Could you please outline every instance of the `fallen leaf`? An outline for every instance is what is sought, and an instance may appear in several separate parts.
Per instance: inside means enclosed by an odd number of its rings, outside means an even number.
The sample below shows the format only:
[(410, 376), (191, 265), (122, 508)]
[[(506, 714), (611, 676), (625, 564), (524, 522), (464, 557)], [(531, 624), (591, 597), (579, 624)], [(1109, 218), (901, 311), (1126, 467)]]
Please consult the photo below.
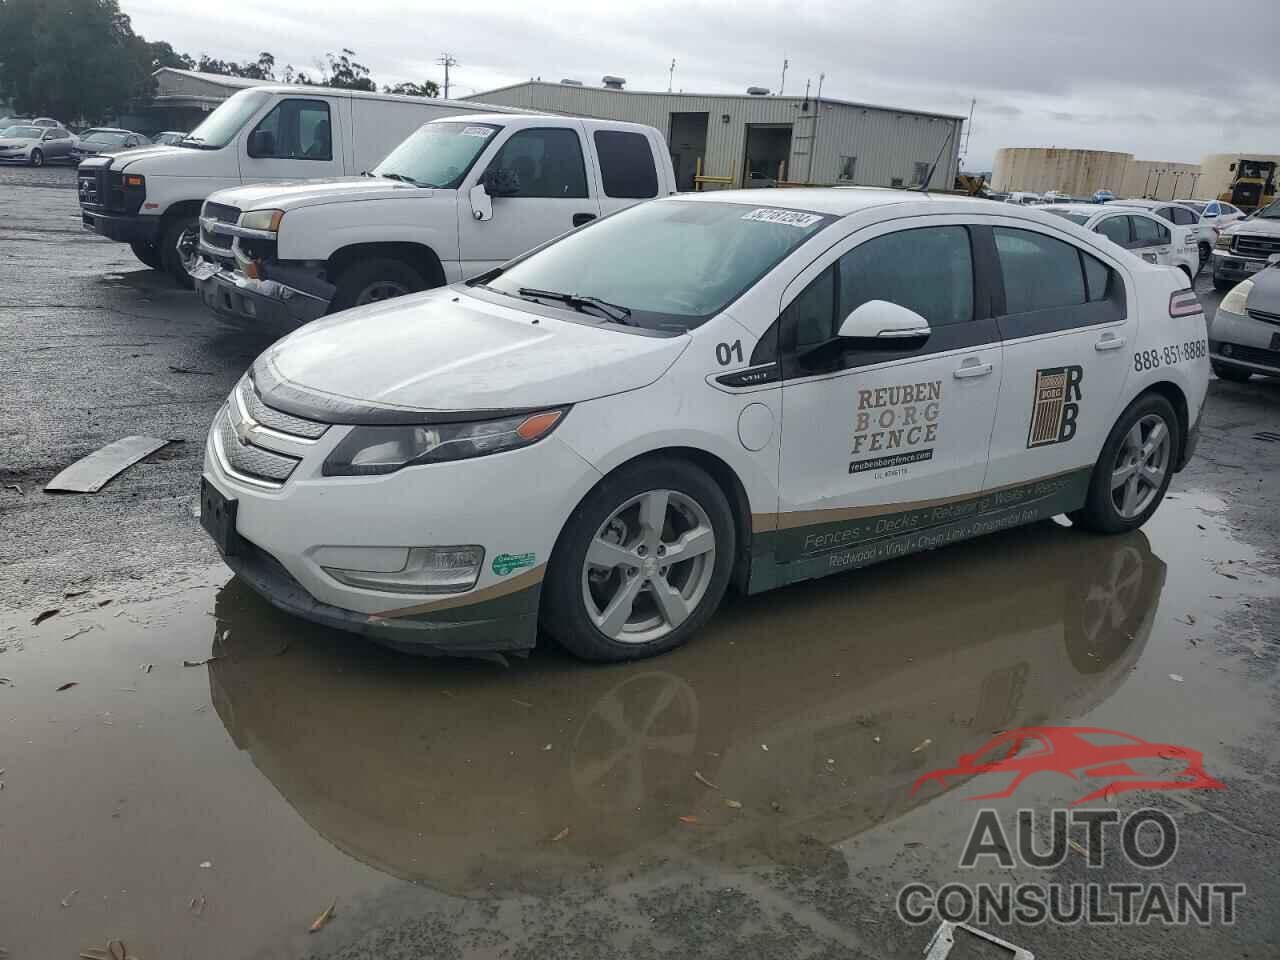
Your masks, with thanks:
[(932, 742), (931, 738), (926, 738), (910, 752), (914, 754), (928, 747)]
[(56, 615), (60, 612), (60, 608), (52, 608), (43, 611), (36, 615), (31, 621), (33, 625), (38, 625), (48, 619)]
[(710, 781), (699, 772), (700, 771), (694, 770), (694, 777), (701, 783), (711, 789), (719, 790), (720, 788), (715, 784)]
[(762, 743), (761, 745), (761, 749), (766, 752), (768, 752), (769, 748), (767, 745)]
[(200, 863), (200, 868), (205, 869), (210, 869), (213, 865), (211, 861), (205, 861)]
[(528, 702), (513, 698), (512, 698), (511, 702), (523, 707), (532, 708), (533, 704)]
[(1238, 580), (1240, 578), (1233, 574), (1228, 573), (1221, 571), (1214, 571), (1224, 577), (1234, 580)]
[(98, 607), (105, 607), (109, 605), (113, 602), (112, 599), (108, 598), (98, 602)]
[(919, 841), (909, 841), (904, 843), (904, 847), (913, 849), (919, 847), (923, 845), (923, 843)]
[(742, 809), (743, 806), (741, 802), (731, 799), (725, 799), (725, 805), (733, 809)]
[(318, 932), (332, 919), (335, 913), (336, 903), (336, 899), (313, 921), (309, 928), (310, 933)]
[(547, 743), (541, 748), (544, 752), (553, 750), (553, 745), (551, 743)]
[(1184, 682), (1184, 677), (1178, 674), (1170, 673), (1169, 678), (1174, 681), (1180, 683)]
[(552, 838), (552, 842), (557, 842), (567, 838), (570, 832), (570, 827), (566, 826)]
[(770, 802), (771, 809), (775, 812), (780, 813), (782, 812), (782, 808), (780, 803), (775, 800)]
[(153, 668), (153, 664), (149, 663), (147, 664), (143, 664), (141, 668), (144, 673), (149, 674)]
[(64, 642), (84, 634), (93, 630), (95, 625), (90, 624), (61, 638)]
[(1188, 622), (1193, 625), (1196, 623), (1196, 618), (1191, 614), (1189, 613), (1185, 616)]
[(55, 690), (55, 692), (61, 692), (71, 688), (78, 685), (80, 683), (77, 681), (70, 681), (58, 686)]
[(212, 656), (203, 660), (196, 661), (190, 660), (183, 660), (183, 667), (199, 667), (220, 659), (218, 656)]
[(71, 900), (78, 891), (78, 887), (77, 889), (73, 889), (60, 901), (62, 907), (67, 908), (71, 907)]
[(882, 742), (881, 741), (881, 736), (877, 735), (873, 737), (873, 742), (878, 743)]
[(686, 824), (696, 824), (699, 822), (696, 816), (689, 815), (679, 816), (679, 821)]

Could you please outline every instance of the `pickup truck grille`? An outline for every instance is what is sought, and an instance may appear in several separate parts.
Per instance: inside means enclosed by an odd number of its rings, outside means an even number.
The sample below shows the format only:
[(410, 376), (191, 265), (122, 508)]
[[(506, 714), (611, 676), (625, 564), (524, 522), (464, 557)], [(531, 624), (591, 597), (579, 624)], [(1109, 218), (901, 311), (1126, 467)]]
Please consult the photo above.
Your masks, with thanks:
[(1264, 258), (1280, 252), (1280, 237), (1273, 237), (1256, 235), (1236, 234), (1233, 239), (1232, 251), (1245, 257)]
[[(240, 211), (237, 207), (207, 202), (203, 205), (202, 217), (225, 223), (234, 224), (238, 222)], [(215, 233), (201, 226), (201, 238), (206, 245), (226, 254), (227, 263), (233, 263), (232, 256), (232, 248), (233, 238), (229, 235)]]

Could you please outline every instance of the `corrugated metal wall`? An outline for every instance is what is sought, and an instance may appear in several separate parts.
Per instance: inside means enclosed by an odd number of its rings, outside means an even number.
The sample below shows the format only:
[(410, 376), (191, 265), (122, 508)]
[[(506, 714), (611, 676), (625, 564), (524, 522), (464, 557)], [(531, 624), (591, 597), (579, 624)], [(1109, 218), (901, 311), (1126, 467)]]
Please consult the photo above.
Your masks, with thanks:
[[(853, 184), (891, 186), (894, 177), (911, 186), (917, 163), (933, 164), (950, 130), (951, 135), (930, 185), (936, 189), (950, 188), (956, 173), (963, 120), (904, 111), (809, 99), (807, 112), (802, 97), (754, 97), (632, 92), (540, 82), (530, 82), (474, 95), (475, 101), (544, 111), (644, 123), (670, 137), (670, 115), (674, 112), (704, 112), (708, 114), (706, 157), (703, 166), (706, 176), (733, 176), (738, 183), (742, 175), (748, 124), (791, 124), (793, 128), (791, 157), (786, 179), (822, 183), (838, 183), (844, 157), (855, 157)], [(816, 118), (816, 147), (810, 164), (810, 141)]]

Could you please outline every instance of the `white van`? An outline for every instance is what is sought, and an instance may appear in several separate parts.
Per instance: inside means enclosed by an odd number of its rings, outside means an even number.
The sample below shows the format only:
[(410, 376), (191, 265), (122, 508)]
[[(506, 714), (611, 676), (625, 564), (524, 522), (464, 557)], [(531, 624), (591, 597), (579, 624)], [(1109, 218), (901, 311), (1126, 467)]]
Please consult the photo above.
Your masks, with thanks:
[(293, 85), (266, 85), (243, 90), (228, 98), (177, 146), (156, 146), (86, 160), (79, 165), (78, 189), (84, 227), (110, 239), (128, 243), (143, 264), (170, 272), (183, 286), (192, 286), (190, 271), (197, 264), (198, 218), (203, 201), (215, 191), (248, 183), (338, 177), (369, 171), (412, 132), (434, 118), (476, 112), (476, 103)]

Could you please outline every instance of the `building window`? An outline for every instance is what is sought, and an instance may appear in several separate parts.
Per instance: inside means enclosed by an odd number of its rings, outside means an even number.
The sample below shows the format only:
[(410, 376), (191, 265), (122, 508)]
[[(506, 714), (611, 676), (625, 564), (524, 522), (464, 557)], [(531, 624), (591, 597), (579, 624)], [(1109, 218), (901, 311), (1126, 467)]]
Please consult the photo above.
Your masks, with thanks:
[(912, 185), (916, 186), (923, 185), (929, 177), (931, 164), (927, 162), (916, 162), (914, 166), (912, 180)]
[(854, 181), (856, 162), (856, 156), (840, 156), (840, 170), (838, 179), (842, 181)]

